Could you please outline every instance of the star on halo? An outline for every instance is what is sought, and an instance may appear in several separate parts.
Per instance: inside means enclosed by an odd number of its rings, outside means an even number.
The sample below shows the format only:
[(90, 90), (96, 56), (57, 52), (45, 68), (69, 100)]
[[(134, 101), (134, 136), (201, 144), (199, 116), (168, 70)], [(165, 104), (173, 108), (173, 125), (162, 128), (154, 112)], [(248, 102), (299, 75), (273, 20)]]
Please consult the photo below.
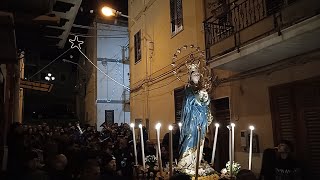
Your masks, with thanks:
[(70, 44), (71, 42), (71, 47), (72, 49), (77, 48), (80, 50), (81, 50), (81, 46), (80, 45), (84, 43), (84, 41), (80, 41), (78, 38), (78, 36), (75, 36), (73, 40), (71, 39), (69, 39)]

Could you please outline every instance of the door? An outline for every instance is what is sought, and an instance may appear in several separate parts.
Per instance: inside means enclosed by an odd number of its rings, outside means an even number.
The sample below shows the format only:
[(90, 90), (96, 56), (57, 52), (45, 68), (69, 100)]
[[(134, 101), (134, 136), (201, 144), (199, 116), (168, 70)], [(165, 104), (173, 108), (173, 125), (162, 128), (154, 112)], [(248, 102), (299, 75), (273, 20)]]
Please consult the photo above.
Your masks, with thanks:
[(105, 110), (105, 121), (107, 125), (112, 125), (114, 122), (114, 110)]
[[(212, 114), (215, 120), (212, 123), (218, 122), (220, 125), (217, 139), (217, 146), (216, 153), (215, 158), (216, 156), (215, 165), (215, 170), (219, 171), (223, 169), (229, 159), (229, 150), (228, 152), (229, 146), (228, 144), (229, 140), (229, 131), (227, 127), (230, 123), (230, 116), (229, 99), (228, 97), (224, 97), (226, 98), (216, 99), (211, 101), (211, 108)], [(214, 133), (212, 133), (213, 135), (214, 137)], [(214, 138), (213, 136), (212, 139)]]

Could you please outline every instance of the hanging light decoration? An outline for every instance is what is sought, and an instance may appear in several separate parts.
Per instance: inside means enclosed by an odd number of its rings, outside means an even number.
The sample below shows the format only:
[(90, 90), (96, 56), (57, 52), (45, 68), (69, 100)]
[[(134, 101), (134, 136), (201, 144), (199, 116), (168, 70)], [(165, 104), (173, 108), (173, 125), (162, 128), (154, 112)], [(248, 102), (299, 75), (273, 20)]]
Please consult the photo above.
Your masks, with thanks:
[(50, 73), (48, 73), (45, 78), (45, 80), (50, 81), (54, 81), (55, 79), (55, 77)]

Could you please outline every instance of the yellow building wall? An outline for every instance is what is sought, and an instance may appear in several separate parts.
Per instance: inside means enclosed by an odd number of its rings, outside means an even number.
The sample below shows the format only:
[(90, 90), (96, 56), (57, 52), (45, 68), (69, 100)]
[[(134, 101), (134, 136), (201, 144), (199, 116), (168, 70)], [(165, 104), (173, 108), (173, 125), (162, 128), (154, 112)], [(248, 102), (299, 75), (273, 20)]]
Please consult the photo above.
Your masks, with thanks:
[[(137, 0), (129, 2), (129, 16), (135, 20), (129, 22), (130, 41), (130, 81), (131, 93), (130, 102), (131, 120), (133, 123), (135, 119), (142, 119), (145, 126), (145, 119), (149, 119), (149, 129), (150, 139), (155, 139), (155, 133), (154, 128), (156, 123), (162, 122), (161, 137), (168, 131), (168, 125), (175, 122), (174, 93), (174, 89), (184, 86), (185, 84), (174, 77), (171, 72), (168, 77), (155, 83), (155, 78), (163, 73), (171, 71), (172, 56), (176, 52), (177, 48), (187, 45), (193, 44), (204, 49), (204, 34), (202, 24), (204, 17), (204, 13), (202, 1), (194, 0), (183, 1), (183, 30), (174, 36), (171, 35), (170, 12), (169, 0)], [(134, 35), (141, 29), (141, 39), (142, 57), (141, 61), (135, 64), (134, 55)], [(154, 82), (145, 83), (148, 79)]]
[[(255, 125), (255, 132), (259, 137), (259, 141), (260, 153), (256, 154), (253, 154), (252, 170), (256, 173), (260, 173), (261, 166), (262, 154), (264, 149), (274, 147), (272, 122), (271, 115), (269, 93), (269, 87), (292, 82), (295, 81), (311, 78), (316, 76), (320, 76), (319, 68), (320, 66), (320, 56), (317, 61), (315, 61), (302, 65), (294, 66), (283, 70), (274, 72), (271, 74), (265, 74), (221, 85), (214, 93), (214, 97), (217, 98), (229, 96), (230, 100), (230, 104), (231, 120), (236, 124), (235, 131), (235, 160), (241, 164), (243, 168), (248, 168), (248, 153), (244, 152), (240, 143), (240, 130), (248, 130), (249, 125)], [(224, 75), (229, 73), (225, 71), (217, 71)], [(306, 60), (310, 57), (306, 56)]]

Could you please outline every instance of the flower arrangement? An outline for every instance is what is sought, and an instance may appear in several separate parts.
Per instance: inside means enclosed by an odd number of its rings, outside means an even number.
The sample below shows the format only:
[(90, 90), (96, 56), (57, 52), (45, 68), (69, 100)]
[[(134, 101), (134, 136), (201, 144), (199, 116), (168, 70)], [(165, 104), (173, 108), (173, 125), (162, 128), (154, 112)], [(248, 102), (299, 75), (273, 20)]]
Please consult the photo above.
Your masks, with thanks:
[(156, 156), (152, 155), (147, 155), (149, 156), (146, 156), (145, 160), (147, 165), (151, 166), (155, 166), (157, 164), (157, 160)]
[(148, 171), (149, 172), (155, 172), (159, 170), (158, 164), (157, 157), (153, 155), (150, 155), (146, 156), (145, 160), (146, 164), (146, 168)]
[[(219, 177), (218, 172), (215, 171), (209, 164), (205, 163), (201, 163), (199, 166), (198, 173), (200, 177), (210, 176), (210, 177), (214, 175), (217, 175), (213, 177)], [(178, 172), (182, 172), (180, 173), (186, 174), (192, 177), (194, 177), (196, 173), (195, 167), (183, 168), (179, 166), (174, 169)]]
[[(221, 178), (228, 178), (230, 177), (230, 173), (231, 167), (230, 162), (229, 160), (226, 164), (226, 168), (222, 169), (221, 172)], [(233, 162), (232, 171), (234, 176), (236, 176), (239, 171), (240, 171), (241, 167), (241, 165), (239, 163), (235, 162)]]

